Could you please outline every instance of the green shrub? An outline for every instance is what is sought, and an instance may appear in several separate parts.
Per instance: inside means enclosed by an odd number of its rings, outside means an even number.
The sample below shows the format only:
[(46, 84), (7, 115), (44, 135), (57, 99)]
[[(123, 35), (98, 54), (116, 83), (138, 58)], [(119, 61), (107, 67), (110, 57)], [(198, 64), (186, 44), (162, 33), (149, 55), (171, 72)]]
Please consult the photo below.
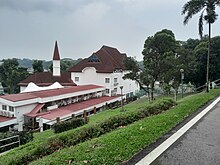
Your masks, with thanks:
[(63, 121), (59, 123), (55, 123), (53, 126), (54, 132), (57, 133), (63, 132), (68, 130), (76, 128), (85, 124), (86, 124), (86, 120), (85, 122), (84, 118), (74, 118), (72, 119), (67, 121)]
[(33, 133), (28, 131), (22, 131), (17, 133), (19, 136), (20, 140), (20, 144), (22, 145), (27, 143), (32, 140), (33, 140)]

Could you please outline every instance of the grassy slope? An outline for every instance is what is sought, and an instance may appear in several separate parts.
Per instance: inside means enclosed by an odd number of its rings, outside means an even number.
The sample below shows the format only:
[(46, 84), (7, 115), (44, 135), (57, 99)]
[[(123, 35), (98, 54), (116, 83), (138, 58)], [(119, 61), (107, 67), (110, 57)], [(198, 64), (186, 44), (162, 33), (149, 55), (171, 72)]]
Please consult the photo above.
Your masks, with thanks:
[(211, 99), (220, 94), (220, 90), (213, 90), (209, 93), (201, 93), (194, 96), (189, 96), (179, 101), (178, 105), (170, 110), (156, 116), (152, 116), (142, 120), (123, 128), (120, 128), (116, 130), (101, 136), (101, 137), (90, 140), (72, 147), (66, 148), (36, 161), (32, 162), (32, 164), (51, 164), (49, 163), (58, 164), (82, 164), (86, 163), (93, 164), (120, 164), (120, 162), (130, 159), (134, 154), (142, 149), (146, 146), (155, 141), (171, 129), (180, 122), (186, 117), (209, 101)]
[[(56, 134), (51, 130), (47, 130), (41, 133), (35, 133), (34, 136), (34, 140), (13, 150), (5, 155), (1, 156), (0, 159), (0, 164), (8, 164), (7, 162), (13, 159), (15, 159), (23, 156), (24, 155), (31, 154), (35, 152), (37, 147), (45, 144), (48, 140), (48, 139), (52, 138), (56, 136), (61, 136), (65, 134), (71, 134), (76, 131), (82, 128), (80, 126), (79, 128), (68, 131), (62, 133)], [(114, 110), (107, 110), (90, 117), (90, 119), (89, 124), (88, 124), (82, 127), (86, 127), (95, 123), (97, 123), (112, 116), (115, 116), (120, 114), (120, 108), (118, 108)], [(142, 99), (141, 99), (128, 105), (125, 105), (126, 112), (124, 113), (129, 113), (136, 110), (138, 108), (140, 108), (148, 104), (148, 103), (146, 100), (148, 99), (144, 98)]]

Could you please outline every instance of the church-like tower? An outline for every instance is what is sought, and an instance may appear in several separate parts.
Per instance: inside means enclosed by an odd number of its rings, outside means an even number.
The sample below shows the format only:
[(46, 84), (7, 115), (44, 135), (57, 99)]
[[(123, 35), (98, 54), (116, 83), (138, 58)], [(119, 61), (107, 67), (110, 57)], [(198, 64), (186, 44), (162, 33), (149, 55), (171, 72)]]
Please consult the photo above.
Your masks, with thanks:
[(61, 75), (60, 70), (60, 57), (58, 47), (57, 41), (56, 40), (55, 45), (53, 57), (53, 76), (60, 76)]

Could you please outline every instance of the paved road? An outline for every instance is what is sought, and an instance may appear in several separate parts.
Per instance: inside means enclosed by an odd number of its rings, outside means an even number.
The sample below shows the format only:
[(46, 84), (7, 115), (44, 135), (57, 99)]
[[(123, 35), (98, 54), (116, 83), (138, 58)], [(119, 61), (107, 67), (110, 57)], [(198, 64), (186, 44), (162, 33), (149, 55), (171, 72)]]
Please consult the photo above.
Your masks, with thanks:
[(209, 113), (190, 129), (178, 140), (150, 165), (220, 165), (220, 103), (218, 103)]

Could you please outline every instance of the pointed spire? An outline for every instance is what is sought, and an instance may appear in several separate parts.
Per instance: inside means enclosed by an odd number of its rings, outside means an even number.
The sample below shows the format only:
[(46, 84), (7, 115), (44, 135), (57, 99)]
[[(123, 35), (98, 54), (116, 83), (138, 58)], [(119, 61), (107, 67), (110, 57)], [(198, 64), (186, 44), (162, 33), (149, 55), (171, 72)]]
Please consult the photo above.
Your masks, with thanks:
[(57, 41), (56, 40), (55, 45), (53, 57), (53, 60), (60, 60), (60, 57), (58, 47)]

